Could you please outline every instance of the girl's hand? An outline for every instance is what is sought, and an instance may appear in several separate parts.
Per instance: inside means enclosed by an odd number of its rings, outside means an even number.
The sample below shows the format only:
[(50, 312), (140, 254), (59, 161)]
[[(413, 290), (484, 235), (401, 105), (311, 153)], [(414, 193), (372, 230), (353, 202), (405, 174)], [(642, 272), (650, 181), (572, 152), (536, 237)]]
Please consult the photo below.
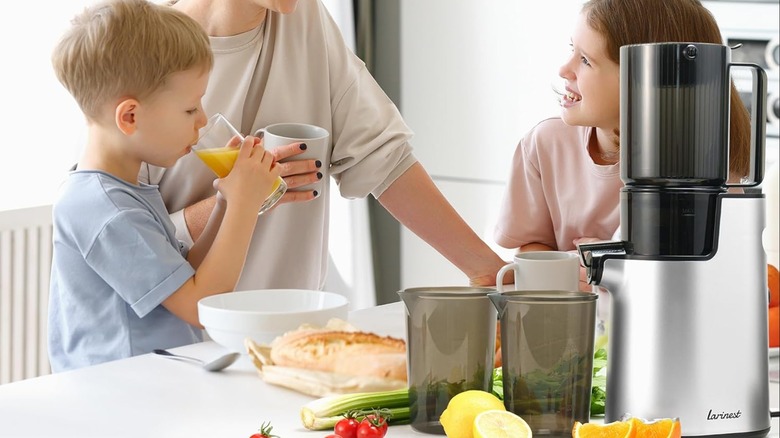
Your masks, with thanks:
[(324, 174), (321, 170), (323, 164), (318, 160), (297, 160), (293, 158), (283, 163), (281, 161), (301, 154), (306, 150), (300, 141), (276, 148), (268, 153), (273, 154), (281, 175), (287, 184), (288, 190), (283, 196), (277, 204), (309, 201), (318, 197), (321, 193), (315, 189), (310, 191), (294, 191), (293, 189), (317, 182), (322, 179)]

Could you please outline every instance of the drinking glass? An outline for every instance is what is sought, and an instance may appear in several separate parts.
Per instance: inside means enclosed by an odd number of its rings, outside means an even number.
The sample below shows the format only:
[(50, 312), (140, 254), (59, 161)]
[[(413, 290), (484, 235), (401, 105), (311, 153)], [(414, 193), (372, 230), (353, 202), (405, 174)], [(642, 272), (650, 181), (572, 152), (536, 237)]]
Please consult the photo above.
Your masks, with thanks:
[[(232, 169), (237, 158), (240, 148), (236, 146), (228, 146), (231, 139), (238, 136), (243, 142), (244, 138), (221, 113), (216, 113), (209, 118), (206, 125), (200, 129), (198, 142), (192, 149), (200, 159), (220, 178), (227, 176)], [(288, 186), (280, 176), (274, 185), (271, 193), (261, 206), (258, 215), (263, 213), (275, 205), (286, 191)]]

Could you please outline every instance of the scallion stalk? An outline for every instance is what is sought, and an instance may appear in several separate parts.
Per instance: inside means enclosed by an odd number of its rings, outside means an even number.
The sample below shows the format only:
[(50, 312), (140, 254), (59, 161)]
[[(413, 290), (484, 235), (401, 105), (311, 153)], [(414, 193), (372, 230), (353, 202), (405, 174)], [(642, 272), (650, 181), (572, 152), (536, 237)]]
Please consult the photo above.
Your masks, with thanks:
[(410, 413), (409, 406), (409, 392), (407, 388), (402, 388), (397, 390), (374, 392), (358, 393), (329, 396), (314, 400), (303, 406), (301, 410), (301, 419), (306, 428), (312, 430), (323, 430), (333, 428), (338, 421), (342, 419), (348, 411), (365, 411), (369, 414), (372, 409), (387, 409), (390, 414), (387, 424), (401, 424), (408, 422)]

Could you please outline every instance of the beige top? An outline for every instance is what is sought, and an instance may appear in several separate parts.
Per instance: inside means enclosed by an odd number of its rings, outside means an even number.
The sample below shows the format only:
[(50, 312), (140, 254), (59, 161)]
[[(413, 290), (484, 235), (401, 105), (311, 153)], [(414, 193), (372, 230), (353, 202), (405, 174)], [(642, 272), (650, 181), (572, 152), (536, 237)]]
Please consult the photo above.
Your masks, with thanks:
[[(338, 28), (320, 1), (299, 2), (295, 13), (284, 15), (269, 11), (264, 24), (253, 30), (236, 36), (211, 38), (215, 64), (203, 102), (207, 114), (221, 112), (246, 136), (270, 124), (282, 122), (301, 122), (320, 126), (330, 131), (330, 151), (322, 157), (323, 167), (337, 182), (342, 196), (348, 198), (377, 197), (416, 161), (408, 142), (412, 135), (394, 104), (385, 94), (367, 70), (364, 64), (345, 44)], [(237, 290), (268, 288), (296, 288), (319, 289), (324, 285), (328, 260), (329, 184), (320, 184), (323, 192), (314, 201), (281, 205), (259, 217), (245, 266)], [(168, 170), (143, 166), (140, 180), (159, 185), (165, 202), (177, 227), (177, 237), (191, 244), (181, 209), (214, 194), (212, 182), (216, 176), (191, 153)], [(247, 98), (250, 86), (261, 91)]]

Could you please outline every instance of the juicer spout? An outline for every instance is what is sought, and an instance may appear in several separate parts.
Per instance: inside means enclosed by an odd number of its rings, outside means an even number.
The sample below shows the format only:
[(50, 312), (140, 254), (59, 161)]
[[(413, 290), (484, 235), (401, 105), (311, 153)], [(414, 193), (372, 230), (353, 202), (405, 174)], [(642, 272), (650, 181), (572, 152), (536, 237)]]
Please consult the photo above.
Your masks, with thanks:
[(582, 264), (586, 269), (588, 281), (589, 284), (600, 285), (603, 271), (603, 266), (604, 256), (621, 256), (630, 253), (631, 242), (623, 241), (605, 241), (578, 245), (578, 250)]

